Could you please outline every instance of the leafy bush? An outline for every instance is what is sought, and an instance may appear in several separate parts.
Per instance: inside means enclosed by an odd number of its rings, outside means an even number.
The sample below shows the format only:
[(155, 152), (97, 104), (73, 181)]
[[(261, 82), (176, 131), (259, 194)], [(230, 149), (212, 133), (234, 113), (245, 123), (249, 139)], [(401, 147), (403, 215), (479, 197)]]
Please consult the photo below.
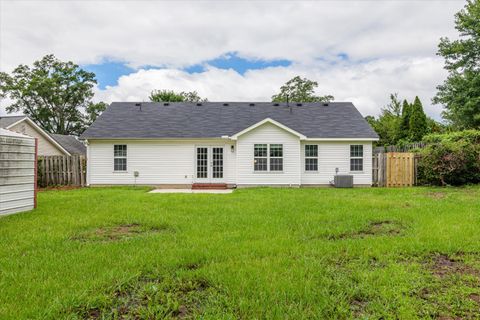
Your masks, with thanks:
[(430, 135), (423, 140), (430, 144), (419, 152), (422, 156), (419, 165), (419, 181), (426, 183), (440, 185), (460, 185), (470, 183), (480, 183), (480, 131), (470, 130), (455, 133)]
[(449, 133), (441, 134), (432, 134), (428, 135), (423, 138), (423, 142), (427, 143), (431, 143), (454, 142), (464, 140), (474, 144), (480, 144), (480, 130), (465, 130), (463, 131), (458, 131)]

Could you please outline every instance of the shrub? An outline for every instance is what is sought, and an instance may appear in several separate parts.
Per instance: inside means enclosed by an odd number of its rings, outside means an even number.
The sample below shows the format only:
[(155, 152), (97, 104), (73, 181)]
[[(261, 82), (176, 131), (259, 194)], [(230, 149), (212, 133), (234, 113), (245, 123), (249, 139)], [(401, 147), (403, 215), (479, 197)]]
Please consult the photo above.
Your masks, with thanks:
[(424, 183), (440, 185), (460, 185), (470, 183), (480, 183), (480, 131), (469, 130), (467, 131), (436, 135), (429, 135), (424, 139), (429, 145), (420, 151), (421, 157), (419, 164), (419, 180)]

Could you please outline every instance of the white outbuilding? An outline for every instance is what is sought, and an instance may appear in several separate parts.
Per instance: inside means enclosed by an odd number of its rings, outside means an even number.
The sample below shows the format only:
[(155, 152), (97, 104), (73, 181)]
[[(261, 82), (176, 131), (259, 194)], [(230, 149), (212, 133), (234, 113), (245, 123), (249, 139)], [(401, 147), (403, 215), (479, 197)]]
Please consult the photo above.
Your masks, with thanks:
[(34, 209), (36, 205), (36, 139), (25, 135), (0, 128), (0, 216)]

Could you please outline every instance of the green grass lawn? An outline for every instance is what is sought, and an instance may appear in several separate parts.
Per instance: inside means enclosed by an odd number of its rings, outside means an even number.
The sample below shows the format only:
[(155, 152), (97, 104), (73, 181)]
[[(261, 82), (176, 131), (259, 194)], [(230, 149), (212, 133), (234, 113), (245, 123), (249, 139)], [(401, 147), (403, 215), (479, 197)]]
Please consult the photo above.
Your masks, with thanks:
[(0, 319), (157, 319), (165, 317), (219, 319), (339, 319), (358, 318), (362, 319), (480, 318), (480, 187), (461, 188), (349, 189), (242, 189), (228, 195), (186, 194), (148, 194), (144, 188), (106, 188), (43, 192), (39, 194), (38, 210), (0, 218)]

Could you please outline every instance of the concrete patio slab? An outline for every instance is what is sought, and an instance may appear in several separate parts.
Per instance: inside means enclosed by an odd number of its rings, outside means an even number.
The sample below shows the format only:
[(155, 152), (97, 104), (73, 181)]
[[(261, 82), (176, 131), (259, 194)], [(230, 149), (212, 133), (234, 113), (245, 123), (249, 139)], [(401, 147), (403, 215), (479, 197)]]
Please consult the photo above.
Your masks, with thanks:
[(192, 193), (199, 194), (197, 193), (214, 194), (229, 194), (233, 192), (233, 190), (231, 189), (217, 189), (219, 190), (211, 189), (202, 190), (182, 189), (155, 189), (149, 192), (150, 193)]

